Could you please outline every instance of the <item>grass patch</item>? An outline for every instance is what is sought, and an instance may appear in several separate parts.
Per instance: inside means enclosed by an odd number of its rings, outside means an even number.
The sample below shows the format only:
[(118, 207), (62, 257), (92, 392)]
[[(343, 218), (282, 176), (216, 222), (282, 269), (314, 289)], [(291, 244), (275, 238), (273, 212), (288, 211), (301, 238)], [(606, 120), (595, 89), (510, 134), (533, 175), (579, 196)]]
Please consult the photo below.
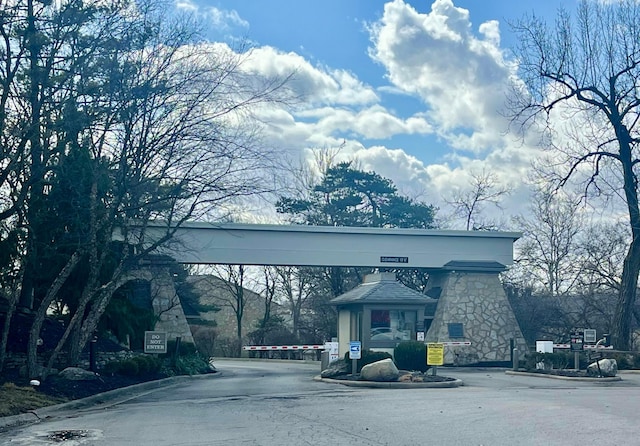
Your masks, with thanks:
[(8, 382), (0, 386), (0, 417), (9, 416), (27, 412), (36, 409), (68, 401), (64, 398), (53, 397), (40, 393), (32, 387), (22, 387), (18, 386), (13, 383)]

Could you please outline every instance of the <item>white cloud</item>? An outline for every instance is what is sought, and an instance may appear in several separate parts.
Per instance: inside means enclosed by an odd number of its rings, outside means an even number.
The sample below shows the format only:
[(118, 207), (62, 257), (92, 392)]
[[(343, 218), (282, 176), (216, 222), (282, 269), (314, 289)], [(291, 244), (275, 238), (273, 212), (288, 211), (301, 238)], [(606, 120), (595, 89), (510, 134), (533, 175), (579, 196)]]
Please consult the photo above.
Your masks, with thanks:
[(174, 2), (176, 9), (192, 12), (201, 17), (210, 25), (219, 31), (228, 31), (236, 28), (245, 29), (249, 29), (249, 23), (240, 16), (236, 10), (225, 10), (214, 7), (201, 8), (199, 5), (192, 0), (176, 0)]
[(385, 67), (389, 81), (397, 88), (420, 97), (429, 108), (429, 117), (441, 135), (455, 148), (478, 151), (504, 146), (502, 135), (507, 129), (507, 122), (500, 114), (506, 95), (509, 80), (514, 74), (515, 66), (506, 60), (500, 46), (500, 33), (498, 21), (491, 21), (481, 24), (479, 28), (480, 36), (474, 34), (468, 11), (454, 6), (451, 0), (435, 0), (429, 13), (421, 14), (402, 0), (395, 0), (386, 4), (382, 19), (371, 26), (372, 40), (371, 56)]
[[(453, 6), (450, 0), (436, 0), (429, 14), (421, 14), (400, 0), (395, 0), (386, 5), (383, 17), (373, 27), (371, 55), (385, 67), (390, 85), (374, 88), (349, 70), (314, 64), (298, 53), (281, 51), (269, 46), (251, 48), (241, 68), (247, 72), (270, 77), (294, 74), (288, 86), (300, 100), (289, 107), (270, 105), (255, 110), (264, 126), (263, 143), (311, 159), (309, 149), (342, 147), (338, 160), (357, 160), (365, 170), (372, 170), (392, 180), (403, 193), (445, 207), (440, 198), (453, 188), (468, 188), (470, 171), (494, 172), (501, 184), (520, 187), (508, 205), (519, 206), (526, 202), (523, 181), (530, 168), (530, 162), (539, 152), (528, 142), (536, 137), (526, 134), (524, 141), (506, 132), (508, 121), (500, 114), (509, 80), (516, 78), (514, 68), (504, 57), (500, 45), (500, 31), (498, 21), (482, 23), (474, 34), (468, 11)], [(427, 135), (435, 133), (456, 149), (437, 164), (427, 164), (394, 145), (392, 138), (398, 135)], [(425, 110), (409, 116), (401, 116), (386, 106), (378, 92), (388, 94), (406, 94), (419, 97), (426, 105)], [(386, 146), (367, 144), (373, 140), (390, 140)], [(216, 43), (219, 51), (234, 51), (225, 44)]]
[(176, 0), (175, 5), (177, 9), (185, 10), (193, 12), (196, 12), (198, 9), (198, 7), (193, 1), (189, 0)]
[(222, 10), (215, 7), (210, 7), (205, 9), (204, 14), (212, 26), (223, 31), (233, 28), (249, 28), (249, 23), (245, 20), (241, 18), (237, 11), (233, 10)]

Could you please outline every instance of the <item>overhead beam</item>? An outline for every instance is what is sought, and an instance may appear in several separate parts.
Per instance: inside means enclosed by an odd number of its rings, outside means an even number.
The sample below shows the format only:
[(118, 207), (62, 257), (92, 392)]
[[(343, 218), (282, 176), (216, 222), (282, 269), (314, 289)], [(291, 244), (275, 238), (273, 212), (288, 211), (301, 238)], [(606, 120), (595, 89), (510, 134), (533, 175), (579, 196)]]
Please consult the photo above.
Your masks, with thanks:
[[(476, 269), (483, 264), (491, 265), (490, 270), (495, 270), (495, 263), (506, 266), (513, 264), (513, 244), (522, 234), (515, 232), (434, 230), (414, 229), (314, 226), (298, 225), (220, 224), (196, 222), (190, 222), (178, 228), (172, 243), (162, 251), (181, 263), (196, 264), (227, 264), (305, 266), (349, 266), (356, 267), (448, 269), (447, 264), (463, 265), (471, 261)], [(146, 239), (158, 237), (166, 230), (166, 226), (152, 224), (145, 234)]]

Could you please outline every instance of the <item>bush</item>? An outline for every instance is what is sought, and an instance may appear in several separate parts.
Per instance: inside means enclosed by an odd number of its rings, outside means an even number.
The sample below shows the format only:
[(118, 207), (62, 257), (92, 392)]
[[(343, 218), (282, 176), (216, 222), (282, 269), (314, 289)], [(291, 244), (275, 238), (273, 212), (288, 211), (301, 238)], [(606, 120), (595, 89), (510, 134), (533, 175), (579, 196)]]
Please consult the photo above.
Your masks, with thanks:
[(137, 376), (139, 373), (139, 369), (138, 362), (133, 359), (129, 359), (124, 361), (121, 361), (118, 373), (127, 376)]
[[(384, 359), (388, 359), (392, 357), (389, 353), (385, 352), (372, 351), (368, 350), (361, 350), (361, 359), (357, 360), (357, 373), (359, 373), (364, 366)], [(348, 364), (351, 364), (352, 360), (349, 357), (349, 352), (347, 352), (344, 357), (344, 361)]]
[(162, 365), (162, 360), (153, 356), (147, 355), (137, 356), (132, 359), (137, 363), (138, 367), (138, 374), (141, 375), (152, 374), (156, 374), (160, 369)]
[(121, 361), (113, 361), (106, 363), (103, 369), (103, 373), (109, 375), (117, 374), (121, 371), (120, 370)]
[[(574, 352), (569, 351), (565, 352), (543, 353), (536, 352), (527, 354), (525, 358), (525, 370), (535, 370), (538, 363), (543, 363), (545, 368), (552, 369), (558, 369), (562, 370), (574, 367)], [(580, 369), (585, 369), (589, 365), (589, 361), (586, 355), (582, 351), (579, 356), (579, 365)]]
[(217, 331), (214, 327), (208, 326), (197, 325), (192, 327), (192, 333), (197, 350), (207, 357), (213, 357), (216, 341)]
[(119, 374), (127, 376), (139, 376), (151, 374), (157, 374), (161, 369), (163, 361), (157, 357), (149, 355), (141, 355), (126, 360), (114, 361), (105, 364), (102, 373), (112, 375)]
[[(190, 342), (180, 342), (179, 356), (190, 356), (196, 354), (197, 350), (195, 344)], [(176, 340), (171, 340), (167, 342), (167, 352), (165, 356), (170, 358), (174, 356), (176, 349)]]
[(402, 370), (425, 372), (427, 370), (426, 357), (426, 346), (423, 342), (417, 341), (402, 341), (394, 348), (394, 360), (397, 367)]
[(198, 354), (178, 357), (170, 371), (171, 374), (180, 375), (190, 375), (203, 374), (209, 372), (209, 365), (207, 360)]

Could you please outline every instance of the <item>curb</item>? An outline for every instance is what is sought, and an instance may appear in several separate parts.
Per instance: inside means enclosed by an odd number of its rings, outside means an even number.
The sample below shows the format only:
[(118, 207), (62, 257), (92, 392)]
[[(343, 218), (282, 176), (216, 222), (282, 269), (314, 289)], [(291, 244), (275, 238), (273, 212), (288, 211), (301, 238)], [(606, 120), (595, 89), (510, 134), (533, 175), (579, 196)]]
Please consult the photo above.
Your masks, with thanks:
[(194, 379), (214, 378), (223, 375), (219, 372), (199, 375), (183, 375), (170, 377), (158, 380), (145, 382), (125, 387), (115, 389), (83, 398), (51, 406), (47, 406), (32, 410), (26, 413), (5, 417), (0, 417), (0, 431), (10, 428), (30, 423), (37, 423), (47, 418), (51, 418), (56, 413), (72, 410), (80, 409), (91, 406), (103, 404), (115, 405), (161, 389), (169, 387)]
[(314, 381), (336, 384), (353, 387), (380, 388), (414, 389), (417, 388), (456, 388), (464, 385), (463, 381), (459, 379), (454, 379), (453, 381), (431, 382), (386, 382), (364, 381), (360, 381), (340, 380), (328, 378), (323, 378), (320, 376), (314, 376)]
[(586, 377), (574, 377), (557, 375), (537, 373), (524, 372), (508, 370), (504, 372), (507, 375), (515, 375), (542, 378), (555, 379), (571, 381), (578, 381), (596, 383), (605, 383), (621, 381), (621, 377), (617, 376), (613, 377), (590, 378)]

